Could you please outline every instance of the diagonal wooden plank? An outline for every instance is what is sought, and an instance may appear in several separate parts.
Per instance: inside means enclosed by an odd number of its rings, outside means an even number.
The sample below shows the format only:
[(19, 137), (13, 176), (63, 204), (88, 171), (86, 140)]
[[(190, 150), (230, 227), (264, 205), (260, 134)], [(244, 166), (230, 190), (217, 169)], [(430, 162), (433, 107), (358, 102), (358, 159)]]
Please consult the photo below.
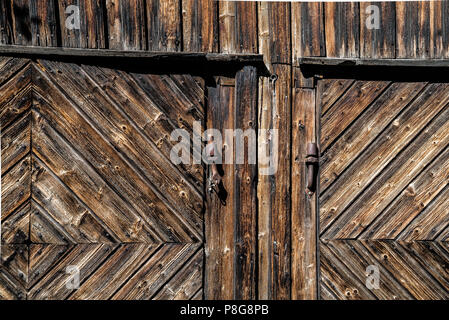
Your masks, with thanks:
[[(377, 98), (390, 83), (386, 81), (357, 81), (332, 107), (322, 118), (321, 131), (321, 145), (322, 151), (325, 151), (346, 128)], [(357, 99), (357, 103), (352, 102)]]
[(449, 295), (449, 292), (445, 291), (437, 281), (424, 270), (408, 251), (401, 246), (399, 242), (395, 241), (381, 241), (361, 240), (360, 242), (371, 252), (382, 265), (386, 269), (413, 295), (415, 299), (448, 299)]
[[(48, 268), (44, 275), (34, 286), (29, 292), (29, 300), (61, 300), (65, 299), (78, 289), (66, 285), (70, 280), (72, 275), (68, 267), (77, 267), (79, 271), (79, 279), (81, 284), (102, 264), (115, 249), (117, 245), (99, 244), (78, 244), (67, 250), (67, 247), (56, 245), (41, 245), (37, 244), (30, 247), (33, 253), (30, 257), (30, 273), (35, 274), (39, 271), (39, 266), (45, 264)], [(64, 253), (64, 256), (58, 260), (53, 258), (60, 255)], [(41, 250), (47, 250), (48, 254), (44, 257), (41, 257), (45, 252)], [(39, 260), (40, 264), (36, 264)], [(50, 263), (47, 262), (49, 258)]]
[[(103, 142), (102, 137), (78, 114), (74, 108), (64, 100), (58, 100), (48, 104), (40, 95), (36, 95), (36, 99), (39, 103), (34, 107), (41, 112), (51, 122), (54, 128), (61, 132), (74, 149), (83, 151), (82, 157), (90, 163), (102, 178), (117, 195), (124, 199), (127, 207), (139, 214), (147, 228), (153, 233), (153, 237), (167, 241), (198, 239), (196, 235), (186, 227), (184, 221), (170, 210), (166, 205), (148, 186), (120, 157), (113, 147)], [(66, 106), (63, 111), (54, 108), (55, 104)], [(88, 205), (94, 213), (97, 213), (95, 209)], [(71, 189), (80, 197), (76, 190)], [(52, 98), (56, 98), (56, 92)], [(47, 123), (43, 119), (42, 123)]]
[(331, 291), (338, 299), (347, 300), (375, 300), (376, 298), (365, 285), (365, 283), (361, 281), (352, 272), (357, 270), (351, 270), (336, 256), (332, 253), (324, 242), (321, 242), (320, 247), (320, 266), (321, 280)]
[(67, 187), (74, 191), (77, 196), (87, 205), (122, 242), (131, 242), (140, 241), (152, 243), (157, 240), (151, 232), (143, 223), (141, 218), (132, 211), (128, 204), (123, 201), (106, 183), (84, 159), (69, 146), (65, 140), (59, 135), (33, 110), (33, 151), (46, 166), (52, 170)]
[[(332, 223), (347, 207), (372, 181), (395, 158), (397, 154), (409, 144), (424, 127), (428, 123), (442, 110), (449, 101), (449, 96), (447, 93), (449, 89), (449, 85), (445, 84), (430, 84), (413, 103), (408, 106), (384, 131), (365, 151), (357, 160), (352, 163), (350, 167), (341, 174), (339, 179), (320, 196), (320, 226), (322, 231), (327, 229)], [(440, 121), (445, 119), (440, 117)], [(434, 124), (434, 128), (438, 125)], [(444, 129), (440, 128), (440, 132)]]
[[(79, 107), (76, 112), (83, 113), (90, 119), (90, 123), (105, 136), (116, 151), (129, 165), (133, 164), (133, 169), (152, 189), (166, 204), (170, 204), (170, 209), (180, 218), (185, 221), (191, 232), (196, 232), (197, 238), (202, 226), (202, 197), (181, 175), (174, 164), (165, 160), (155, 146), (139, 132), (126, 115), (115, 108), (103, 95), (100, 88), (96, 86), (85, 76), (80, 75), (84, 72), (75, 65), (58, 64), (54, 70), (63, 70), (57, 79), (53, 76), (54, 85), (62, 92), (67, 91), (67, 96), (71, 99), (77, 99), (77, 104), (85, 104), (81, 111)], [(78, 72), (80, 76), (75, 82), (69, 74)], [(52, 68), (51, 62), (42, 62), (48, 70)], [(92, 94), (84, 95), (87, 86), (91, 88)]]
[(0, 108), (3, 112), (3, 106), (7, 104), (7, 102), (11, 100), (16, 94), (28, 86), (31, 82), (31, 76), (32, 68), (28, 66), (21, 70), (17, 73), (12, 76), (9, 80), (0, 87)]
[(355, 240), (331, 240), (325, 242), (326, 247), (333, 253), (335, 257), (339, 257), (341, 262), (345, 265), (360, 282), (366, 284), (367, 276), (367, 266), (375, 266), (379, 268), (380, 281), (379, 282), (379, 288), (369, 290), (377, 299), (390, 300), (397, 300), (412, 299), (413, 297), (410, 293), (401, 286), (400, 282), (391, 275), (382, 265), (382, 263), (377, 260), (367, 251), (365, 247)]
[(324, 79), (319, 83), (322, 83), (321, 98), (321, 115), (324, 115), (338, 100), (342, 98), (345, 93), (351, 88), (351, 86), (355, 84), (355, 81), (351, 79)]
[[(117, 238), (112, 233), (104, 224), (71, 190), (67, 188), (43, 162), (38, 157), (33, 155), (32, 160), (33, 179), (32, 180), (32, 199), (44, 208), (46, 212), (51, 218), (46, 219), (47, 225), (51, 222), (61, 229), (68, 235), (68, 239), (60, 238), (64, 244), (68, 240), (73, 243), (106, 243), (117, 242)], [(44, 238), (39, 236), (40, 231), (35, 229), (31, 224), (31, 237), (35, 240), (40, 239), (38, 242), (52, 243), (52, 237)]]
[(31, 187), (31, 157), (28, 155), (15, 164), (10, 170), (3, 175), (1, 181), (2, 185), (1, 192), (1, 199), (2, 203), (1, 206), (2, 210), (1, 214), (2, 220), (6, 219), (9, 215), (19, 207), (25, 200), (29, 199), (31, 192), (30, 193)]
[[(27, 283), (29, 276), (28, 262), (29, 256), (28, 249), (27, 245), (23, 244), (8, 244), (6, 245), (0, 245), (0, 270), (3, 270), (7, 273), (19, 283), (19, 287), (25, 287)], [(4, 286), (0, 284), (0, 288)]]
[(161, 249), (144, 264), (140, 269), (112, 298), (114, 300), (144, 300), (151, 299), (172, 276), (178, 272), (183, 263), (189, 259), (198, 249), (200, 245), (198, 244), (176, 244), (164, 244)]
[(10, 215), (9, 215), (7, 219), (2, 219), (1, 224), (1, 244), (19, 244), (26, 243), (29, 239), (29, 234), (30, 212), (31, 208), (30, 201), (26, 201)]
[(32, 102), (32, 93), (31, 84), (29, 84), (21, 90), (15, 93), (13, 98), (6, 101), (0, 101), (0, 115), (1, 131), (5, 130), (19, 117), (25, 113), (31, 108)]
[(40, 204), (33, 200), (31, 203), (30, 226), (30, 237), (31, 243), (52, 244), (58, 244), (62, 245), (67, 244), (73, 244), (77, 242), (66, 231)]
[(3, 174), (11, 168), (15, 163), (26, 155), (30, 151), (31, 133), (30, 113), (28, 112), (20, 118), (15, 120), (13, 124), (1, 133), (1, 151), (2, 155), (1, 160), (1, 173)]
[(444, 228), (449, 225), (449, 202), (446, 200), (449, 199), (449, 185), (447, 185), (418, 216), (408, 225), (403, 229), (402, 233), (398, 235), (397, 239), (405, 241), (424, 240), (435, 240), (439, 234), (444, 235)]
[(78, 300), (105, 300), (110, 298), (116, 291), (120, 289), (133, 274), (138, 271), (144, 262), (150, 258), (159, 247), (158, 245), (138, 244), (122, 244), (82, 285), (82, 286), (71, 295), (69, 299)]
[(204, 251), (200, 250), (188, 261), (160, 291), (159, 293), (155, 295), (153, 299), (158, 300), (187, 300), (192, 298), (198, 290), (202, 289), (202, 273), (203, 259)]
[(320, 192), (323, 193), (338, 177), (375, 139), (399, 113), (424, 87), (425, 83), (420, 82), (416, 83), (394, 83), (356, 120), (350, 126), (326, 152), (321, 156), (320, 163)]
[[(382, 213), (377, 216), (375, 221), (360, 235), (361, 238), (380, 239), (393, 239), (397, 237), (411, 221), (425, 209), (429, 204), (447, 185), (447, 178), (449, 175), (449, 148), (447, 148), (426, 168), (421, 172), (417, 178), (410, 182), (406, 188)], [(425, 151), (430, 153), (429, 149)], [(440, 201), (444, 202), (444, 198)]]
[(27, 292), (25, 287), (14, 277), (9, 274), (7, 270), (0, 266), (0, 300), (26, 300), (27, 296)]
[(0, 62), (0, 89), (1, 89), (5, 81), (6, 81), (11, 77), (22, 69), (29, 63), (29, 60), (27, 59), (8, 57), (4, 57)]
[[(438, 154), (448, 146), (449, 142), (449, 132), (446, 127), (449, 123), (449, 105), (446, 105), (441, 113), (414, 139), (412, 143), (408, 146), (400, 153), (394, 159), (375, 180), (348, 208), (329, 229), (324, 236), (331, 238), (353, 238), (358, 237), (361, 233), (399, 194)], [(425, 205), (427, 200), (418, 198), (417, 203), (421, 206)], [(413, 194), (418, 187), (417, 186), (407, 190)], [(438, 184), (438, 179), (434, 179), (433, 182)], [(440, 189), (445, 185), (440, 184)], [(440, 173), (447, 175), (444, 171)], [(393, 223), (397, 225), (397, 221)]]
[(431, 241), (420, 241), (406, 242), (400, 241), (401, 245), (413, 256), (415, 260), (419, 262), (421, 267), (427, 271), (445, 290), (449, 294), (449, 273), (448, 269), (449, 265), (449, 252), (445, 251), (440, 245), (440, 243)]
[[(171, 132), (177, 128), (175, 123), (178, 119), (168, 119), (165, 115), (146, 95), (130, 75), (125, 72), (103, 68), (99, 68), (87, 65), (82, 68), (93, 81), (99, 85), (104, 93), (107, 94), (110, 100), (115, 102), (116, 107), (122, 109), (136, 125), (139, 129), (145, 132), (147, 138), (151, 140), (165, 157), (165, 161), (170, 161), (170, 156), (173, 146), (179, 143), (170, 138)], [(203, 171), (201, 165), (179, 163), (180, 173), (200, 192), (202, 187)], [(199, 113), (196, 117), (201, 123), (204, 118), (203, 111), (202, 100), (192, 100), (188, 105), (190, 109), (184, 112)], [(191, 85), (183, 90), (187, 92), (193, 91)], [(190, 130), (189, 134), (193, 134)]]

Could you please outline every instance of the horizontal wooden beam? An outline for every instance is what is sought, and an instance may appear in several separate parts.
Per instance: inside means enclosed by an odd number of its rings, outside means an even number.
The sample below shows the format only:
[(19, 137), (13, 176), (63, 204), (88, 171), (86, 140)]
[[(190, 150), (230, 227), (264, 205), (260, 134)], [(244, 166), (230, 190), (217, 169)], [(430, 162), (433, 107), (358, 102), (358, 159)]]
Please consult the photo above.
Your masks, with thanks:
[(139, 51), (127, 51), (103, 49), (83, 49), (73, 48), (51, 47), (21, 46), (10, 45), (6, 46), (0, 46), (0, 55), (31, 58), (38, 58), (60, 60), (76, 60), (85, 63), (89, 63), (89, 61), (118, 62), (124, 61), (133, 63), (142, 67), (147, 64), (154, 65), (156, 64), (161, 67), (170, 66), (184, 64), (186, 68), (198, 67), (212, 74), (221, 74), (220, 70), (230, 68), (234, 71), (243, 68), (243, 66), (253, 66), (257, 68), (259, 75), (268, 76), (269, 73), (261, 54), (229, 54), (215, 53), (193, 52), (161, 52)]
[(437, 68), (445, 67), (449, 67), (449, 59), (362, 59), (352, 58), (354, 59), (336, 58), (310, 57), (306, 57), (299, 59), (299, 65), (302, 66), (310, 65), (317, 66), (329, 66), (352, 67), (359, 66), (398, 67), (439, 67)]
[(309, 57), (305, 57), (298, 60), (299, 67), (302, 73), (305, 78), (339, 78), (367, 80), (417, 81), (430, 81), (449, 82), (447, 75), (449, 71), (449, 59), (361, 59), (355, 58), (351, 59), (339, 58)]

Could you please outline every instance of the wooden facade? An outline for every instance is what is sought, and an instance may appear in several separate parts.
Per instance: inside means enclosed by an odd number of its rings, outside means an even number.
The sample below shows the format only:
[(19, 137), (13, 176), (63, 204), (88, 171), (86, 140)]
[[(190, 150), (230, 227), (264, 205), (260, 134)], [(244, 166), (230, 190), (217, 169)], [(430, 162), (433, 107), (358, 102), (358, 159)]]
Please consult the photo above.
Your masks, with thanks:
[[(449, 294), (448, 202), (448, 142), (447, 85), (439, 73), (447, 70), (449, 54), (449, 1), (333, 3), (184, 0), (9, 0), (0, 2), (0, 69), (0, 96), (2, 132), (2, 265), (0, 269), (0, 297), (5, 299), (86, 298), (150, 299), (154, 298), (217, 299), (447, 299)], [(206, 128), (278, 129), (278, 170), (271, 176), (259, 175), (257, 165), (223, 165), (223, 186), (227, 193), (226, 203), (206, 192), (209, 172), (204, 166), (184, 167), (169, 163), (170, 130), (184, 127), (190, 132), (193, 119), (201, 121)], [(45, 51), (24, 58), (13, 45), (101, 50), (107, 56), (131, 55), (130, 51), (193, 54), (183, 62), (192, 66), (178, 69), (168, 65), (126, 68), (135, 55), (115, 67), (92, 63), (66, 61), (61, 52)], [(320, 146), (320, 176), (317, 192), (306, 193), (306, 145), (313, 141)], [(79, 291), (67, 292), (60, 272), (76, 260), (86, 271)], [(384, 286), (378, 291), (365, 288), (366, 266), (379, 264)], [(397, 73), (414, 66), (433, 69), (422, 80), (417, 72), (412, 79), (396, 79)], [(80, 10), (80, 30), (67, 29), (68, 5), (77, 5)], [(366, 27), (369, 4), (379, 6), (380, 29)], [(208, 54), (218, 54), (212, 68), (200, 67)], [(252, 54), (262, 54), (268, 73), (254, 63)], [(257, 143), (272, 144), (270, 137), (259, 134)], [(74, 228), (65, 220), (71, 214), (78, 219)], [(383, 72), (369, 67), (359, 69), (358, 65), (381, 65)], [(66, 55), (81, 55), (73, 50)]]

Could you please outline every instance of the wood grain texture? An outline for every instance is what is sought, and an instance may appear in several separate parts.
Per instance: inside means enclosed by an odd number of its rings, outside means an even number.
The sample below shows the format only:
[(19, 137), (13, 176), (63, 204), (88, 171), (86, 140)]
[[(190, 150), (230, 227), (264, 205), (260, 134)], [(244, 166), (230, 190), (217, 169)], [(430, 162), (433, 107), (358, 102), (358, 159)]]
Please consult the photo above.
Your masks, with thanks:
[(219, 4), (219, 44), (220, 52), (225, 53), (235, 52), (242, 53), (253, 53), (257, 52), (257, 3), (250, 1), (241, 2), (229, 1), (221, 1)]
[(105, 5), (106, 5), (107, 18), (108, 42), (110, 49), (131, 50), (144, 50), (147, 48), (146, 39), (146, 32), (145, 28), (143, 0), (116, 1), (112, 0), (107, 0)]
[(291, 3), (291, 10), (292, 36), (292, 62), (294, 66), (298, 66), (298, 59), (302, 57), (311, 56), (326, 56), (324, 21), (324, 4), (317, 2), (310, 3), (302, 2), (300, 3)]
[(183, 41), (183, 51), (200, 52), (218, 52), (218, 2), (211, 0), (182, 0), (182, 27), (183, 33), (182, 37)]
[(326, 51), (326, 55), (329, 57), (359, 57), (360, 53), (360, 16), (358, 3), (352, 2), (345, 3), (335, 2), (328, 2), (324, 4), (325, 9)]
[(146, 2), (146, 9), (148, 29), (148, 49), (154, 51), (181, 51), (182, 47), (182, 39), (181, 28), (182, 18), (180, 12), (181, 4), (180, 0), (169, 0), (165, 1), (151, 0)]
[[(106, 18), (104, 15), (105, 11), (105, 2), (100, 0), (89, 1), (79, 0), (61, 0), (59, 3), (59, 10), (60, 24), (62, 47), (83, 48), (106, 48), (105, 29)], [(80, 24), (79, 29), (67, 27), (67, 21), (72, 22), (70, 18), (75, 12), (70, 10), (69, 6), (77, 6), (79, 11)]]
[(306, 191), (306, 174), (305, 169), (306, 145), (310, 142), (316, 142), (316, 121), (315, 90), (309, 89), (295, 88), (292, 110), (292, 164), (291, 191), (292, 195), (291, 206), (291, 236), (292, 238), (291, 243), (292, 249), (291, 253), (292, 279), (292, 299), (305, 300), (310, 300), (317, 299), (317, 262), (316, 249), (317, 245), (316, 241), (317, 235), (316, 196), (307, 194)]
[[(396, 27), (395, 2), (360, 2), (360, 56), (366, 58), (395, 58), (396, 32)], [(379, 12), (378, 21), (374, 15)], [(378, 27), (374, 25), (377, 21), (379, 23)]]
[[(56, 300), (67, 299), (202, 299), (203, 281), (203, 238), (202, 209), (203, 172), (201, 164), (186, 170), (185, 166), (175, 168), (170, 162), (169, 151), (174, 142), (169, 139), (170, 131), (181, 127), (192, 133), (192, 123), (196, 120), (201, 124), (205, 117), (204, 100), (204, 80), (187, 75), (170, 75), (132, 74), (122, 71), (43, 60), (32, 62), (22, 59), (6, 58), (0, 60), (0, 68), (8, 68), (0, 79), (2, 142), (2, 244), (0, 271), (0, 299)], [(81, 286), (77, 291), (65, 285), (71, 278), (67, 267), (79, 267)], [(173, 179), (180, 188), (157, 179), (154, 173), (170, 168), (171, 174), (159, 174), (164, 178), (174, 174)], [(84, 85), (89, 85), (91, 94), (85, 95)], [(172, 200), (184, 202), (175, 205)], [(128, 147), (130, 152), (119, 150)]]

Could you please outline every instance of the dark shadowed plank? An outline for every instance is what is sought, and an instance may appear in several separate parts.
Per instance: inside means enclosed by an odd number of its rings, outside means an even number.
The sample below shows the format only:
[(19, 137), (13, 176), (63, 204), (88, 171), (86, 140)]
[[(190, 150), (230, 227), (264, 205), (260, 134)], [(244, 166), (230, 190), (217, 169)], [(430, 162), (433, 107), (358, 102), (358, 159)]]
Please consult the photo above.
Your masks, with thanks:
[(146, 0), (146, 7), (148, 30), (148, 50), (159, 51), (181, 51), (182, 47), (182, 35), (181, 26), (182, 20), (180, 8), (181, 4), (181, 0), (167, 0), (163, 1), (155, 0)]

